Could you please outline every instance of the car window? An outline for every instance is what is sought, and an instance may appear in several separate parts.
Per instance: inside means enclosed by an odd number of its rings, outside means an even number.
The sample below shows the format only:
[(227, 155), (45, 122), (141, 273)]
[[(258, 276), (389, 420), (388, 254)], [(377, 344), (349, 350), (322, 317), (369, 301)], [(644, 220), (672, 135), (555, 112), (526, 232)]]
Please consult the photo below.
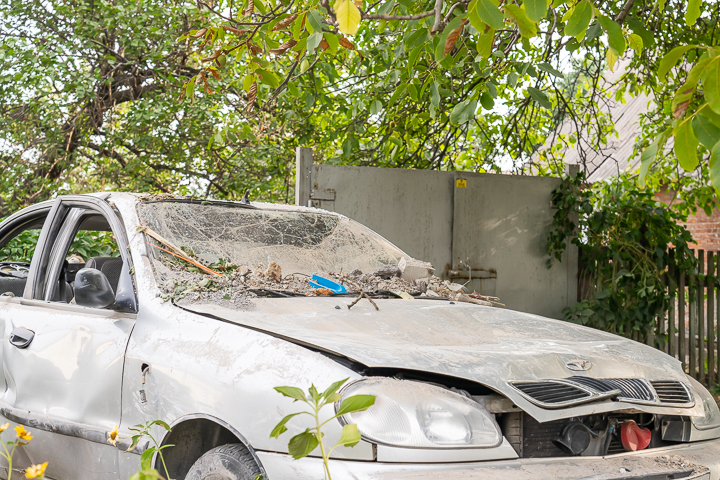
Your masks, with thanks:
[(30, 263), (38, 240), (41, 232), (41, 228), (33, 228), (22, 231), (8, 242), (5, 247), (0, 250), (0, 262), (17, 262)]
[(46, 300), (67, 303), (74, 303), (75, 278), (78, 271), (84, 268), (92, 268), (100, 271), (107, 277), (114, 291), (116, 292), (123, 264), (115, 237), (107, 220), (100, 214), (91, 210), (74, 208), (68, 214), (59, 234), (59, 240), (53, 249), (51, 264), (48, 277), (48, 285), (46, 289)]
[(43, 225), (47, 216), (46, 212), (19, 219), (7, 226), (6, 230), (0, 233), (0, 295), (22, 296), (26, 286), (29, 269)]

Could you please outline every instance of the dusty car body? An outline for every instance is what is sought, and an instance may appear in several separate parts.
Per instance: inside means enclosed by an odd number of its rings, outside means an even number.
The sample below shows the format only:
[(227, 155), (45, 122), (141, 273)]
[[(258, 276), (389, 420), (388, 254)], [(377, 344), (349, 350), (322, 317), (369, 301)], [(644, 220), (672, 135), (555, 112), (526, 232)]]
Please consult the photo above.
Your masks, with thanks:
[[(85, 480), (126, 478), (137, 469), (147, 441), (128, 452), (128, 439), (111, 446), (108, 435), (118, 425), (121, 437), (129, 437), (131, 426), (160, 418), (170, 424), (173, 431), (154, 430), (161, 443), (175, 445), (165, 453), (171, 478), (183, 479), (202, 456), (221, 445), (238, 444), (268, 480), (323, 478), (322, 463), (317, 453), (297, 461), (288, 455), (287, 440), (307, 427), (301, 421), (288, 423), (290, 431), (276, 440), (268, 435), (280, 418), (299, 409), (272, 389), (281, 385), (326, 387), (333, 381), (349, 377), (349, 388), (384, 388), (385, 406), (391, 409), (394, 392), (411, 385), (423, 400), (472, 403), (485, 420), (476, 424), (451, 409), (426, 409), (422, 436), (391, 437), (397, 430), (370, 417), (356, 416), (363, 439), (356, 447), (335, 449), (330, 469), (336, 479), (419, 479), (442, 478), (523, 479), (720, 478), (720, 413), (708, 390), (684, 374), (678, 361), (650, 347), (595, 330), (514, 311), (435, 299), (376, 298), (378, 309), (364, 300), (348, 310), (349, 297), (259, 297), (236, 307), (229, 303), (168, 301), (160, 285), (163, 272), (144, 229), (153, 220), (142, 212), (154, 204), (174, 213), (180, 205), (203, 209), (201, 202), (166, 200), (127, 193), (63, 196), (19, 211), (0, 224), (0, 249), (26, 228), (42, 228), (31, 264), (17, 267), (23, 273), (0, 277), (0, 325), (3, 331), (2, 360), (5, 390), (0, 401), (0, 414), (13, 425), (23, 424), (36, 438), (19, 452), (18, 469), (48, 460), (47, 478)], [(115, 303), (111, 309), (83, 306), (76, 303), (64, 254), (79, 228), (112, 230), (121, 256), (106, 265), (101, 257), (85, 263), (112, 280)], [(615, 430), (631, 420), (652, 433), (649, 447), (632, 453), (623, 447)], [(588, 433), (589, 446), (577, 454), (562, 449), (557, 442), (572, 422)], [(232, 205), (220, 201), (213, 206), (297, 215), (315, 210), (266, 204)], [(433, 427), (475, 424), (457, 437), (427, 435)], [(337, 442), (343, 424), (332, 421), (325, 431), (328, 444)], [(448, 423), (431, 425), (438, 411)], [(375, 241), (371, 231), (361, 230), (365, 242)], [(385, 253), (395, 255), (400, 251), (391, 246)], [(401, 428), (419, 431), (414, 423)]]

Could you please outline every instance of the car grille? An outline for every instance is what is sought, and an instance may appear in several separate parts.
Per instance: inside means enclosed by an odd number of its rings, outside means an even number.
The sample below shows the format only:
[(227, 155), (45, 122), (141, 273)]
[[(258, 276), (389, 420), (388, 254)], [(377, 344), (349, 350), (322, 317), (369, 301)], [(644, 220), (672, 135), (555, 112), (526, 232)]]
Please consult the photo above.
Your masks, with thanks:
[(513, 386), (532, 399), (541, 404), (546, 405), (560, 406), (569, 403), (575, 403), (592, 397), (592, 393), (579, 387), (564, 383), (551, 381), (544, 382), (519, 382), (513, 383)]
[(608, 392), (612, 390), (620, 390), (622, 394), (618, 397), (629, 399), (652, 402), (656, 398), (650, 386), (644, 380), (638, 379), (600, 379), (585, 377), (574, 376), (569, 378), (568, 380), (588, 386), (600, 392)]
[(693, 398), (689, 390), (682, 382), (674, 380), (659, 380), (647, 381), (643, 379), (621, 378), (604, 379), (587, 377), (574, 376), (564, 379), (552, 379), (539, 381), (517, 382), (510, 383), (530, 401), (544, 408), (558, 408), (605, 399), (612, 398), (632, 403), (653, 404), (688, 407), (694, 404)]
[(652, 386), (657, 394), (659, 401), (666, 404), (686, 404), (691, 403), (692, 399), (688, 390), (685, 385), (678, 381), (651, 381)]

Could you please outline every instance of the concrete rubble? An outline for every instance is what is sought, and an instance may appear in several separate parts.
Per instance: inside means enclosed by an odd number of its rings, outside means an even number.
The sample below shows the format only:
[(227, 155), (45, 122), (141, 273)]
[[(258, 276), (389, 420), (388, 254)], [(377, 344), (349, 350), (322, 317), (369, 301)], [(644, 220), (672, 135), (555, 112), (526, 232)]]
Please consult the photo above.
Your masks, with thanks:
[[(294, 273), (283, 276), (281, 264), (270, 262), (267, 267), (260, 265), (253, 268), (228, 264), (214, 264), (206, 266), (220, 275), (212, 275), (182, 261), (161, 256), (161, 262), (154, 262), (163, 292), (161, 296), (164, 300), (172, 300), (180, 304), (199, 303), (212, 303), (238, 307), (249, 306), (251, 298), (258, 296), (319, 296), (332, 294), (328, 289), (317, 289), (309, 285), (311, 277), (304, 274)], [(363, 293), (376, 298), (380, 297), (410, 299), (419, 298), (445, 298), (453, 301), (473, 303), (486, 306), (500, 305), (495, 297), (482, 296), (474, 292), (467, 292), (463, 285), (449, 282), (431, 274), (435, 271), (429, 263), (412, 260), (400, 261), (400, 266), (385, 266), (368, 275), (358, 270), (348, 273), (323, 273), (321, 276), (345, 286), (348, 292), (345, 296), (357, 296)], [(422, 278), (410, 279), (402, 277), (409, 272), (413, 275), (424, 274)]]

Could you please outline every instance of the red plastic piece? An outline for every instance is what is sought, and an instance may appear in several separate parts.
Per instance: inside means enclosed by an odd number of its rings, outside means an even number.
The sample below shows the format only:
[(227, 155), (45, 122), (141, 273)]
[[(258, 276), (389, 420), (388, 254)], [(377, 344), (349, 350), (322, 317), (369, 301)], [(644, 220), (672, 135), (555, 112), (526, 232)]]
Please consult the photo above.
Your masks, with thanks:
[(639, 426), (632, 420), (626, 420), (621, 427), (621, 442), (626, 451), (634, 451), (646, 449), (651, 442), (652, 433), (649, 429)]

